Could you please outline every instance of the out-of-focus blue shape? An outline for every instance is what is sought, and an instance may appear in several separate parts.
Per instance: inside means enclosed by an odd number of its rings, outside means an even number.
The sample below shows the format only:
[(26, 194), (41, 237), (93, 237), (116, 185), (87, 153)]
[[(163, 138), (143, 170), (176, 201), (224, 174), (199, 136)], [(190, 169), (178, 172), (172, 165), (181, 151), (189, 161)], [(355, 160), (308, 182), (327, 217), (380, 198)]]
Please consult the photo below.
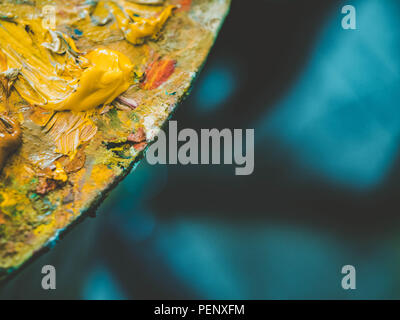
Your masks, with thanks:
[(177, 221), (173, 224), (169, 224), (159, 228), (155, 245), (155, 249), (165, 260), (179, 279), (188, 285), (201, 297), (207, 299), (242, 299), (246, 298), (245, 288), (246, 288), (245, 280), (242, 273), (237, 268), (237, 260), (241, 261), (241, 256), (238, 251), (236, 255), (232, 252), (234, 248), (235, 237), (228, 237), (226, 227), (219, 225), (209, 225), (205, 226), (200, 223), (187, 221)]
[(291, 152), (294, 160), (307, 169), (315, 171), (330, 181), (359, 189), (367, 189), (375, 186), (385, 177), (397, 157), (400, 141), (400, 3), (396, 1), (364, 0), (352, 2), (357, 11), (357, 30), (342, 30), (341, 19), (345, 16), (340, 14), (340, 8), (323, 31), (307, 66), (290, 92), (275, 108), (275, 112), (267, 116), (267, 120), (260, 124), (267, 135), (276, 138), (279, 144)]
[[(377, 241), (363, 252), (350, 241), (313, 228), (249, 221), (240, 225), (224, 221), (189, 218), (184, 213), (169, 219), (157, 221), (156, 229), (148, 208), (138, 205), (139, 201), (147, 202), (165, 182), (155, 183), (156, 169), (163, 166), (152, 167), (150, 172), (146, 166), (140, 168), (123, 182), (115, 193), (119, 197), (109, 200), (108, 209), (123, 212), (115, 215), (115, 228), (136, 246), (138, 240), (147, 239), (145, 250), (134, 250), (140, 261), (151, 261), (149, 267), (155, 275), (173, 273), (173, 280), (194, 291), (194, 296), (209, 299), (308, 299), (362, 299), (392, 298), (397, 294), (394, 277), (398, 264), (392, 260), (398, 243), (391, 240)], [(263, 135), (273, 137), (293, 154), (293, 160), (329, 180), (359, 189), (374, 187), (384, 178), (396, 157), (400, 140), (399, 76), (400, 64), (400, 3), (395, 1), (363, 0), (353, 2), (357, 10), (358, 30), (341, 30), (340, 8), (323, 30), (310, 61), (289, 93), (256, 129), (256, 138)], [(196, 104), (206, 111), (214, 111), (230, 95), (218, 89), (230, 76), (218, 71), (211, 82), (201, 88)], [(348, 264), (355, 265), (357, 272), (357, 290), (346, 291), (341, 288), (341, 267)], [(141, 227), (145, 230), (137, 238), (134, 234)]]
[[(373, 299), (391, 298), (394, 291), (393, 276), (396, 271), (392, 260), (393, 244), (388, 245), (392, 250), (382, 254), (381, 249), (386, 247), (385, 243), (378, 243), (365, 255), (357, 253), (357, 249), (329, 235), (299, 227), (284, 225), (264, 225), (256, 224), (240, 225), (192, 220), (186, 220), (161, 227), (155, 245), (156, 249), (183, 282), (192, 287), (196, 294), (205, 299)], [(354, 265), (356, 269), (356, 290), (344, 290), (341, 286), (342, 279), (345, 275), (341, 273), (342, 267), (347, 264)]]
[[(164, 188), (167, 178), (167, 167), (158, 165), (154, 166), (149, 165), (144, 159), (140, 163), (133, 174), (128, 175), (115, 189), (105, 201), (99, 210), (101, 212), (117, 212), (122, 216), (132, 217), (134, 213), (143, 209), (137, 207), (142, 203), (144, 203), (153, 197)], [(141, 219), (138, 216), (137, 219)]]
[(155, 229), (156, 223), (155, 217), (151, 212), (140, 207), (136, 207), (135, 210), (131, 210), (128, 214), (125, 212), (115, 212), (112, 217), (111, 222), (116, 230), (118, 230), (121, 235), (131, 242), (136, 242), (143, 241), (149, 238), (153, 233)]
[(194, 94), (194, 100), (196, 104), (197, 111), (200, 113), (205, 113), (214, 112), (219, 107), (223, 105), (233, 94), (237, 86), (237, 80), (234, 73), (235, 69), (234, 63), (220, 62), (209, 67), (202, 76), (197, 86), (197, 90)]
[(100, 211), (100, 215), (103, 212), (111, 212), (112, 215), (109, 223), (113, 224), (113, 229), (118, 230), (118, 232), (128, 240), (134, 242), (142, 241), (151, 236), (154, 231), (157, 222), (155, 217), (150, 210), (143, 207), (143, 204), (157, 194), (165, 185), (167, 177), (167, 168), (164, 166), (151, 166), (144, 159), (133, 174), (128, 175), (117, 187), (106, 200)]
[(125, 300), (126, 298), (120, 289), (118, 285), (114, 280), (111, 274), (104, 265), (98, 265), (88, 276), (83, 288), (82, 298), (86, 300)]

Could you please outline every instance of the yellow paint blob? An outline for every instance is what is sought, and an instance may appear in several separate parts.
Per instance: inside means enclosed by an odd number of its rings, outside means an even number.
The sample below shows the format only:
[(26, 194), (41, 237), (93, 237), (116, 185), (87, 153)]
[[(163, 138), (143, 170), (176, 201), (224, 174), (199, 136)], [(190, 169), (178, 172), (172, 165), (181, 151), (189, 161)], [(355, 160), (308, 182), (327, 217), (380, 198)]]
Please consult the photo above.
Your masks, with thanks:
[[(90, 117), (98, 106), (110, 103), (129, 88), (133, 81), (133, 65), (129, 58), (122, 53), (108, 49), (99, 48), (83, 53), (78, 50), (72, 38), (58, 31), (44, 29), (40, 20), (24, 20), (20, 19), (13, 22), (3, 21), (0, 26), (0, 65), (1, 71), (8, 71), (15, 70), (17, 77), (13, 83), (14, 87), (21, 97), (38, 110), (47, 109), (50, 113), (46, 115), (41, 111), (46, 119), (40, 123), (44, 128), (45, 132), (54, 138), (56, 147), (55, 151), (73, 157), (81, 143), (88, 141), (96, 134), (97, 128)], [(61, 174), (59, 179), (64, 179)]]
[(65, 99), (59, 102), (50, 100), (47, 104), (43, 105), (44, 108), (59, 111), (63, 110), (82, 111), (86, 111), (94, 108), (100, 105), (110, 103), (129, 88), (130, 84), (130, 78), (133, 66), (129, 58), (119, 52), (106, 49), (96, 49), (83, 56), (87, 61), (88, 67), (84, 69), (82, 73), (76, 82), (77, 88)]
[(112, 14), (115, 18), (119, 27), (124, 34), (126, 40), (135, 45), (141, 44), (147, 38), (151, 38), (155, 39), (162, 28), (172, 13), (172, 12), (177, 6), (171, 5), (166, 6), (158, 15), (148, 16), (150, 17), (143, 16), (143, 9), (140, 9), (132, 4), (129, 6), (121, 6), (111, 1), (107, 1), (106, 4)]
[(26, 21), (20, 20), (14, 22), (2, 22), (0, 30), (0, 47), (7, 58), (9, 68), (19, 69), (20, 75), (15, 84), (15, 88), (24, 99), (31, 104), (55, 111), (69, 110), (78, 112), (91, 110), (103, 104), (110, 103), (121, 94), (128, 89), (131, 84), (131, 73), (133, 69), (133, 65), (129, 58), (119, 52), (107, 49), (97, 48), (85, 54), (78, 51), (73, 40), (63, 33), (44, 29), (39, 21), (35, 20)]
[(8, 194), (4, 192), (0, 192), (0, 196), (1, 195), (3, 199), (1, 203), (0, 202), (0, 207), (4, 208), (16, 205), (17, 201), (16, 203), (15, 197), (13, 197), (13, 195)]
[(58, 181), (65, 182), (68, 180), (68, 176), (63, 168), (59, 162), (55, 162), (56, 168), (53, 173), (53, 179), (57, 180)]
[[(123, 53), (104, 48), (96, 48), (86, 52), (79, 51), (73, 39), (57, 29), (45, 29), (40, 18), (31, 18), (19, 13), (8, 20), (2, 20), (0, 26), (0, 72), (7, 72), (8, 77), (14, 76), (7, 84), (11, 84), (23, 99), (40, 111), (39, 121), (45, 132), (54, 139), (56, 152), (68, 155), (73, 158), (81, 144), (90, 140), (97, 132), (97, 127), (91, 118), (97, 107), (111, 103), (134, 83), (134, 64)], [(156, 39), (176, 6), (172, 5), (143, 5), (124, 0), (98, 0), (90, 16), (86, 16), (87, 23), (96, 23), (100, 26), (113, 22), (113, 24), (103, 28), (117, 28), (122, 31), (126, 40), (135, 45), (141, 44), (147, 39)], [(65, 179), (61, 171), (58, 179)]]

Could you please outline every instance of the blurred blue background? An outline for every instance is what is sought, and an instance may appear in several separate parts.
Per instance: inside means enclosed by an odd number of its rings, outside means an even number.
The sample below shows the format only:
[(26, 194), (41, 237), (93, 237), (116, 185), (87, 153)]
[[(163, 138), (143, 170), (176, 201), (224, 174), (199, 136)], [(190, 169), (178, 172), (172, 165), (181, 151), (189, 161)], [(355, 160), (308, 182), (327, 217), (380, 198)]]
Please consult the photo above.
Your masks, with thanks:
[[(110, 195), (100, 208), (97, 219), (90, 219), (78, 226), (53, 249), (27, 268), (0, 291), (0, 298), (151, 299), (197, 298), (211, 299), (400, 299), (400, 217), (399, 212), (400, 168), (398, 155), (400, 143), (400, 2), (396, 0), (314, 1), (265, 0), (255, 1), (233, 0), (232, 8), (209, 59), (190, 96), (176, 112), (179, 128), (255, 128), (255, 170), (252, 176), (234, 176), (234, 166), (150, 166), (144, 160)], [(48, 293), (40, 289), (40, 267), (50, 263), (57, 268), (57, 290)], [(357, 269), (357, 289), (346, 291), (341, 288), (341, 268), (349, 263)], [(357, 30), (343, 30), (341, 8), (347, 4), (355, 6), (357, 13)]]

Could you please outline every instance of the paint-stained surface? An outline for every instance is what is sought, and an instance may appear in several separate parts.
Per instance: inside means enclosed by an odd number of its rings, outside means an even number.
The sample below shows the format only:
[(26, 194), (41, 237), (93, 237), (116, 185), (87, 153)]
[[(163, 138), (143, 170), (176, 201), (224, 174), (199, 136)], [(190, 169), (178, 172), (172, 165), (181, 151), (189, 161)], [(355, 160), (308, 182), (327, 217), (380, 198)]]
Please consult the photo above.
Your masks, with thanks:
[[(0, 114), (17, 122), (22, 132), (22, 141), (16, 151), (0, 154), (5, 160), (0, 176), (0, 280), (19, 267), (41, 249), (56, 239), (62, 231), (87, 212), (94, 210), (109, 190), (119, 182), (141, 158), (141, 153), (154, 138), (160, 128), (186, 93), (209, 52), (229, 7), (229, 0), (179, 0), (161, 1), (157, 6), (139, 5), (132, 1), (43, 1), (34, 2), (3, 1), (0, 5), (0, 40), (1, 50), (0, 60), (2, 91)], [(51, 32), (40, 25), (42, 9), (46, 5), (54, 5), (56, 9), (57, 25)], [(10, 43), (10, 33), (19, 41)], [(54, 104), (63, 108), (53, 108)]]

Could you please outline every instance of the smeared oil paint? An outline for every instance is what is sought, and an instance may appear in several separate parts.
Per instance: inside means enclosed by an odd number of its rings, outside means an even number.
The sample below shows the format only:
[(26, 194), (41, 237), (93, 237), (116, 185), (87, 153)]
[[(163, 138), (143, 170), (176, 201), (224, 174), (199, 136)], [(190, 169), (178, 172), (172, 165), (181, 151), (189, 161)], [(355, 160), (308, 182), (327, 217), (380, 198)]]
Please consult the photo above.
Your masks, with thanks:
[(135, 45), (141, 44), (148, 38), (157, 39), (159, 33), (172, 13), (176, 6), (172, 5), (168, 5), (160, 11), (158, 7), (151, 7), (126, 1), (99, 1), (97, 4), (92, 16), (95, 24), (100, 25), (106, 25), (110, 20), (110, 14), (116, 19), (118, 26), (123, 33), (126, 40)]
[(175, 69), (176, 61), (168, 59), (161, 59), (157, 60), (150, 64), (146, 72), (145, 80), (142, 84), (141, 88), (148, 90), (152, 90), (157, 88), (165, 82), (173, 73)]
[[(215, 39), (216, 31), (208, 29), (208, 17), (222, 21), (229, 5), (229, 0), (201, 0), (201, 6), (196, 5), (192, 13), (167, 7), (178, 3), (172, 0), (157, 1), (150, 5), (144, 1), (107, 0), (119, 5), (129, 22), (124, 32), (109, 8), (104, 11), (93, 11), (101, 1), (74, 0), (70, 1), (54, 0), (57, 14), (57, 24), (54, 30), (43, 29), (38, 13), (49, 0), (37, 0), (31, 4), (9, 1), (0, 2), (0, 11), (7, 18), (1, 19), (0, 38), (0, 74), (4, 72), (2, 98), (0, 102), (0, 112), (20, 125), (24, 142), (13, 152), (9, 153), (7, 164), (0, 173), (0, 279), (29, 259), (36, 252), (56, 239), (60, 233), (83, 214), (93, 209), (119, 181), (138, 165), (144, 148), (153, 140), (157, 132), (189, 89), (194, 75), (198, 72)], [(101, 72), (105, 71), (107, 62), (100, 54), (89, 59), (91, 52), (103, 49), (116, 54), (109, 58), (112, 72), (122, 79), (126, 75), (119, 65), (113, 65), (122, 55), (128, 58), (132, 67), (129, 77), (129, 85), (123, 95), (109, 103), (116, 91), (102, 96), (102, 101), (92, 101), (82, 108), (81, 99), (71, 107), (66, 107), (68, 98), (80, 88), (82, 74), (99, 60)], [(94, 76), (85, 84), (96, 86), (100, 79)], [(151, 21), (141, 34), (139, 22)], [(93, 23), (93, 16), (103, 20), (104, 25)], [(132, 38), (129, 37), (129, 27), (133, 30)], [(59, 107), (48, 108), (52, 102)]]

